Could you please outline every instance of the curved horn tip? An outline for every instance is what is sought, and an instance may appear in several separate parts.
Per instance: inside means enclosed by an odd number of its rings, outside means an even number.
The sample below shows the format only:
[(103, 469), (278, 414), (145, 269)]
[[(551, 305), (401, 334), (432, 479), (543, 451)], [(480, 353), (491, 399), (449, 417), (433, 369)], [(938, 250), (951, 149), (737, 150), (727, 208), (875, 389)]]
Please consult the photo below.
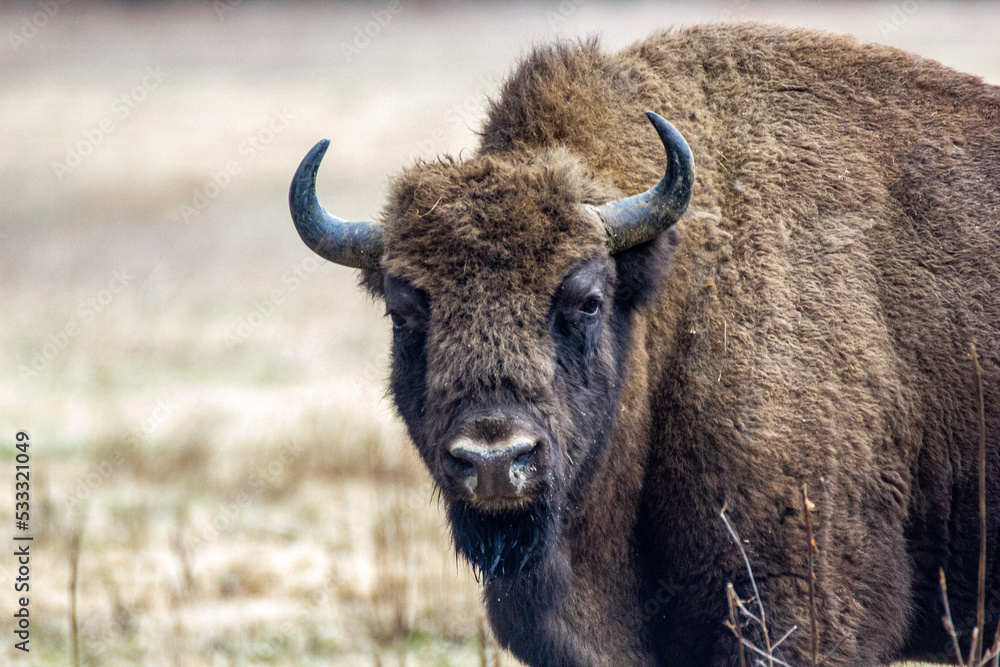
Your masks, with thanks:
[[(688, 158), (691, 152), (686, 140), (676, 127), (660, 115), (652, 111), (646, 110), (646, 115), (656, 131), (665, 147), (675, 147), (687, 155), (682, 156)], [(688, 159), (693, 161), (693, 157)]]
[(309, 197), (314, 196), (316, 175), (320, 164), (330, 144), (330, 139), (322, 139), (311, 148), (302, 160), (295, 172), (290, 189), (290, 200), (293, 210), (293, 217), (295, 213), (295, 197)]
[(319, 202), (316, 193), (316, 176), (323, 157), (330, 144), (330, 139), (323, 139), (315, 144), (298, 166), (289, 189), (289, 204), (292, 219), (301, 238), (310, 249), (329, 261), (353, 268), (377, 269), (382, 252), (382, 230), (379, 225), (368, 222), (350, 222), (328, 214)]
[(330, 139), (324, 138), (316, 143), (312, 150), (318, 152), (319, 156), (323, 156), (328, 148), (330, 144)]
[(610, 250), (613, 254), (653, 239), (681, 218), (690, 200), (694, 177), (694, 161), (692, 151), (681, 133), (660, 115), (651, 111), (646, 111), (646, 115), (659, 136), (667, 155), (667, 162), (664, 174), (658, 183), (645, 192), (605, 204), (599, 208), (598, 212), (607, 229)]
[(314, 178), (319, 165), (328, 149), (330, 144), (330, 139), (324, 138), (314, 145), (307, 154), (303, 161), (303, 166), (311, 166)]

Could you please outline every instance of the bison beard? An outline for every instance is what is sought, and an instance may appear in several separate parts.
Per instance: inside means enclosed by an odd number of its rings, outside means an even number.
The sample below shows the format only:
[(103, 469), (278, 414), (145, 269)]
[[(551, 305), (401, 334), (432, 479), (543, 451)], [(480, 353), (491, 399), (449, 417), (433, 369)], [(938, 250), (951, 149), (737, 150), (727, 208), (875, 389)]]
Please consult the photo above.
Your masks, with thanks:
[(483, 581), (514, 576), (530, 571), (544, 558), (557, 528), (557, 521), (546, 500), (537, 501), (529, 508), (514, 511), (490, 512), (481, 511), (462, 501), (453, 502), (448, 511), (452, 536), (457, 549), (467, 560), (473, 568), (479, 581)]

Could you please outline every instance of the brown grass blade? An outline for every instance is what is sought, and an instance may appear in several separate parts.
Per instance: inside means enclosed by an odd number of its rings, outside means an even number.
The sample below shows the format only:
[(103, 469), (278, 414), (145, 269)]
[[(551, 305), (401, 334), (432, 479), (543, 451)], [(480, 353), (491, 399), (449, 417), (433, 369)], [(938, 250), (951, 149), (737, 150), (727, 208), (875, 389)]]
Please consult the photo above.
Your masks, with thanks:
[(80, 667), (78, 620), (77, 608), (80, 553), (86, 515), (85, 511), (80, 514), (70, 535), (68, 551), (68, 557), (70, 569), (69, 586), (70, 628), (73, 663), (74, 667)]
[(739, 612), (740, 602), (732, 583), (727, 583), (726, 589), (729, 615), (729, 619), (727, 625), (737, 638), (739, 647), (739, 661), (740, 667), (747, 667), (745, 652), (744, 646), (742, 642), (742, 628), (743, 626)]
[(980, 445), (979, 450), (979, 510), (981, 530), (978, 575), (977, 608), (977, 639), (970, 651), (975, 658), (975, 664), (979, 662), (982, 655), (982, 650), (985, 639), (985, 597), (986, 554), (987, 542), (986, 511), (985, 495), (986, 491), (986, 444), (984, 398), (981, 373), (975, 345), (970, 343), (970, 350), (972, 359), (976, 391), (978, 396)]
[(944, 609), (945, 613), (942, 620), (948, 633), (951, 638), (958, 664), (963, 666), (964, 660), (960, 648), (954, 624), (951, 615), (947, 592), (947, 587), (945, 574), (943, 568), (939, 568), (939, 585), (941, 590)]
[(807, 497), (807, 485), (803, 483), (802, 492), (805, 522), (808, 542), (808, 574), (810, 618), (810, 655), (812, 667), (818, 667), (818, 628), (815, 585), (816, 581), (814, 565), (814, 555), (818, 550), (815, 542), (811, 514), (811, 510), (815, 507)]
[[(720, 516), (724, 523), (728, 532), (738, 548), (746, 566), (754, 595), (754, 599), (756, 603), (760, 614), (758, 619), (765, 642), (766, 646), (766, 651), (769, 661), (777, 660), (771, 655), (772, 649), (767, 626), (764, 607), (759, 592), (749, 559), (738, 535), (729, 520), (726, 514), (725, 504), (720, 512)], [(755, 646), (754, 650), (759, 651)], [(769, 662), (772, 666), (774, 662)]]

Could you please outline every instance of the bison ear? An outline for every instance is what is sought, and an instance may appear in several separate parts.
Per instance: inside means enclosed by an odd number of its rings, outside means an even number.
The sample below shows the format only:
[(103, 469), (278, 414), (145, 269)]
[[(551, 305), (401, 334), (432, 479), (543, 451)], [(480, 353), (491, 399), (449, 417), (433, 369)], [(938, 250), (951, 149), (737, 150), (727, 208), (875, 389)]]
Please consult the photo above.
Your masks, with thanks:
[(655, 300), (670, 271), (675, 251), (681, 240), (676, 228), (671, 227), (653, 240), (640, 244), (612, 255), (616, 268), (617, 278), (615, 292), (615, 300), (621, 306), (627, 308), (636, 308), (645, 306)]

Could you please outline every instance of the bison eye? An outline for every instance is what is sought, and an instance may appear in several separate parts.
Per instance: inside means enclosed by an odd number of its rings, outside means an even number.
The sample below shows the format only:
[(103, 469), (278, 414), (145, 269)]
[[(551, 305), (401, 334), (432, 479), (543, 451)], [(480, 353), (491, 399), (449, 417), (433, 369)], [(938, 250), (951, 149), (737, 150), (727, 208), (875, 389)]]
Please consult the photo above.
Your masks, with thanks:
[(602, 304), (602, 299), (597, 296), (591, 296), (582, 303), (580, 310), (584, 315), (593, 316), (597, 314)]
[(389, 314), (392, 321), (394, 331), (404, 328), (406, 326), (407, 322), (406, 318), (394, 312), (390, 312)]

